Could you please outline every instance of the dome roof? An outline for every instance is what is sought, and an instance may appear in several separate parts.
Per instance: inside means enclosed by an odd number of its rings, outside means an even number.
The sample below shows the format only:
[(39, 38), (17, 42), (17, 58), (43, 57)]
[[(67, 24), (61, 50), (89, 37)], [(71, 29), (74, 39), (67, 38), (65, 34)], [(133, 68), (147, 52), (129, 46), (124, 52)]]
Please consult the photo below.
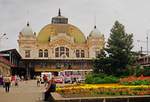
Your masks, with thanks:
[(29, 25), (29, 23), (27, 23), (27, 26), (22, 29), (21, 32), (24, 36), (33, 36), (34, 35), (32, 29)]
[(45, 43), (47, 43), (49, 41), (49, 37), (55, 36), (59, 34), (60, 33), (65, 33), (69, 36), (73, 37), (76, 44), (77, 43), (83, 43), (87, 40), (86, 39), (83, 33), (76, 27), (70, 24), (50, 24), (46, 25), (46, 26), (42, 28), (37, 37), (38, 42)]
[(102, 37), (104, 35), (102, 34), (101, 33), (96, 27), (95, 25), (94, 28), (90, 33), (89, 36), (92, 37)]

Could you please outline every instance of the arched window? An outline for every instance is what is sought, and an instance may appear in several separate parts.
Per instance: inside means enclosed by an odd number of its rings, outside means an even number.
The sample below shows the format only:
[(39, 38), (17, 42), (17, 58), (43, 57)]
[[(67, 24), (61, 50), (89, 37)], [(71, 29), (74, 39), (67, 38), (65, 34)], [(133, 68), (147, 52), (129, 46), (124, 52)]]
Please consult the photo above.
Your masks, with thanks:
[(41, 48), (39, 51), (39, 57), (43, 57), (43, 50)]
[(84, 50), (81, 50), (81, 56), (82, 58), (86, 56), (85, 55)]
[(69, 57), (69, 48), (63, 47), (59, 47), (55, 48), (55, 57), (61, 57), (65, 56)]
[(46, 48), (44, 51), (44, 57), (48, 57), (48, 50)]

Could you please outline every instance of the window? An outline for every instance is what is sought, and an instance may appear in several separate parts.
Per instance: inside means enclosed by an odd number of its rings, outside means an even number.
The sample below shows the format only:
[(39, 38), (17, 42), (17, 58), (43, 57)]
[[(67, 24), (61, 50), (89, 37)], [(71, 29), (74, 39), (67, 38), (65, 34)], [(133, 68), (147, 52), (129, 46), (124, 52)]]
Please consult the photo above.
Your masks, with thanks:
[(26, 50), (25, 53), (25, 57), (28, 58), (30, 57), (30, 50)]
[(69, 57), (69, 48), (63, 47), (59, 47), (55, 48), (55, 57), (61, 57), (65, 56)]
[(80, 56), (80, 51), (78, 50), (76, 50), (76, 57), (79, 58)]
[(59, 57), (59, 48), (56, 48), (55, 51), (55, 57)]
[(66, 48), (66, 56), (69, 57), (69, 50), (70, 49)]
[(60, 47), (60, 56), (64, 55), (65, 53), (65, 48), (64, 47)]
[(85, 55), (84, 50), (81, 50), (81, 56), (82, 58), (86, 56)]
[(43, 50), (41, 48), (39, 51), (39, 57), (43, 57)]
[(76, 56), (77, 58), (81, 58), (85, 57), (85, 51), (83, 50), (76, 50)]
[(44, 51), (44, 57), (48, 57), (48, 50), (46, 48)]

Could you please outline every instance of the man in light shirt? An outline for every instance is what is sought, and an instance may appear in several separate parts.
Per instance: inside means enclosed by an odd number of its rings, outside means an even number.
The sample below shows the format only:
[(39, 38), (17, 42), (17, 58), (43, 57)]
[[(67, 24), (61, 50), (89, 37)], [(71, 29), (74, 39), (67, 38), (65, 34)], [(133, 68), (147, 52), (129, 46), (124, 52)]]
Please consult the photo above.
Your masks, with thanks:
[(5, 90), (7, 92), (9, 92), (10, 85), (11, 83), (11, 79), (10, 75), (6, 75), (4, 78)]

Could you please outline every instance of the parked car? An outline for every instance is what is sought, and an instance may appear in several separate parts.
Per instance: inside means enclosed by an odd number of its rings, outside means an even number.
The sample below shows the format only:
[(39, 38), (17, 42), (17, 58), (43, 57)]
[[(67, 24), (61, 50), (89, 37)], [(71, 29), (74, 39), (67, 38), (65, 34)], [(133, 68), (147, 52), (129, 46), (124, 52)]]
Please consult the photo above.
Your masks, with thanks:
[(64, 83), (72, 83), (72, 81), (70, 77), (65, 77), (64, 79)]
[(80, 83), (84, 83), (86, 81), (84, 80), (86, 79), (81, 78), (77, 79), (77, 82)]
[(54, 79), (56, 83), (63, 83), (63, 78), (59, 76), (56, 76), (58, 77), (54, 77), (56, 78)]

